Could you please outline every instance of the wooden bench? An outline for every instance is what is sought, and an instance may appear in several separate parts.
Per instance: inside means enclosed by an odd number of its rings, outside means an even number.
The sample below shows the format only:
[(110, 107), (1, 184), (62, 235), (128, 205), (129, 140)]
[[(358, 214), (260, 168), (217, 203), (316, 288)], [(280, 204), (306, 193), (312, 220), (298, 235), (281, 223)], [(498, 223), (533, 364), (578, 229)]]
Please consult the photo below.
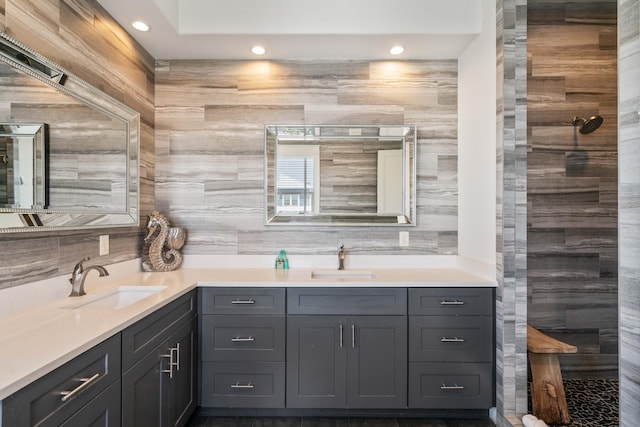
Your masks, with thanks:
[(569, 424), (570, 421), (559, 363), (558, 354), (577, 353), (577, 347), (562, 342), (544, 334), (527, 324), (527, 350), (532, 382), (531, 387), (531, 394), (533, 410), (533, 415), (549, 424)]

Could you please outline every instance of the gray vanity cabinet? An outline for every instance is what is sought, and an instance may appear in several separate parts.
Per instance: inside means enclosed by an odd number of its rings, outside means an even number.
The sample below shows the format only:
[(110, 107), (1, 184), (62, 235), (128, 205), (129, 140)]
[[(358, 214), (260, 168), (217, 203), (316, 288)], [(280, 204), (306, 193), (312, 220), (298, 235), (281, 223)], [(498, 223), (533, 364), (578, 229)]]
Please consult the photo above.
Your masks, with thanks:
[(201, 288), (200, 328), (201, 338), (201, 376), (200, 399), (202, 407), (223, 408), (284, 408), (285, 400), (285, 288), (213, 288)]
[(196, 292), (191, 292), (126, 329), (122, 332), (123, 346), (123, 360), (128, 361), (123, 365), (122, 386), (122, 426), (184, 426), (196, 407), (196, 393), (197, 317)]
[(494, 304), (492, 288), (411, 288), (409, 294), (409, 407), (431, 409), (485, 409), (493, 406), (494, 362)]
[[(111, 427), (120, 426), (120, 334), (117, 334), (5, 399), (2, 403), (2, 425), (14, 427), (32, 426), (89, 425)], [(83, 416), (81, 424), (75, 422)]]
[(389, 409), (407, 407), (407, 341), (406, 288), (289, 288), (287, 300), (288, 309), (287, 324), (287, 395), (286, 402), (288, 408), (382, 408)]

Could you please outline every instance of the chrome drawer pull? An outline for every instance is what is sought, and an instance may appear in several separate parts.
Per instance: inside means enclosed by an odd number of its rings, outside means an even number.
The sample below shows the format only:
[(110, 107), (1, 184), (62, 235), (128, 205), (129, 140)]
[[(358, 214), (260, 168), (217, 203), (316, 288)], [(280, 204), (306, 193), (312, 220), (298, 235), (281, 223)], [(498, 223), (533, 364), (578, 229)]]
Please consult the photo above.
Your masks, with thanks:
[(235, 382), (237, 383), (231, 385), (230, 387), (233, 389), (253, 389), (256, 387), (250, 382), (246, 384), (239, 384), (239, 382)]
[(444, 343), (458, 343), (465, 342), (465, 339), (460, 338), (456, 337), (452, 338), (441, 337), (440, 341)]
[(440, 305), (464, 305), (465, 303), (464, 301), (452, 300), (441, 300), (440, 303)]
[(449, 386), (443, 383), (441, 385), (441, 390), (464, 390), (465, 388), (466, 387), (462, 386), (457, 385), (454, 381), (453, 385), (454, 384), (453, 386)]
[(173, 377), (173, 367), (175, 366), (179, 369), (179, 361), (174, 361), (174, 352), (178, 352), (179, 355), (179, 346), (176, 348), (170, 348), (169, 350), (169, 354), (164, 354), (160, 356), (164, 358), (169, 358), (169, 369), (162, 369), (161, 372), (165, 373), (169, 373), (169, 378), (172, 379)]
[(238, 299), (236, 299), (231, 301), (231, 304), (255, 304), (255, 300), (251, 299), (244, 300)]
[(351, 341), (352, 348), (355, 348), (355, 339), (356, 341), (355, 335), (356, 333), (355, 328), (355, 324), (352, 324), (351, 327), (351, 334), (352, 334), (351, 338), (352, 343)]
[(81, 384), (77, 387), (70, 391), (64, 391), (60, 393), (62, 395), (61, 402), (65, 402), (84, 389), (89, 386), (92, 382), (96, 380), (100, 377), (100, 373), (95, 373), (92, 377), (88, 378), (80, 378)]
[(344, 329), (343, 324), (340, 324), (339, 330), (340, 336), (340, 348), (343, 348), (344, 340)]
[(251, 336), (250, 336), (246, 338), (237, 337), (233, 338), (231, 338), (231, 342), (237, 343), (240, 342), (254, 342), (255, 340), (255, 338)]

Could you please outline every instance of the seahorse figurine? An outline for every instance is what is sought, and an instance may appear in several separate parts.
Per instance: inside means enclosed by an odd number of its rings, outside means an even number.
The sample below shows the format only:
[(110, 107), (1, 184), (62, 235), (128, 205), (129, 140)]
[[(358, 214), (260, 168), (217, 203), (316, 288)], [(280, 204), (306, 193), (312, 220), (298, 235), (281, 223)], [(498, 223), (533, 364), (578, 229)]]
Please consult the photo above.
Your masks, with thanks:
[(183, 228), (177, 227), (170, 227), (168, 219), (157, 211), (152, 211), (148, 218), (147, 227), (147, 234), (144, 239), (143, 258), (142, 266), (144, 271), (155, 272), (163, 272), (175, 270), (181, 266), (183, 260), (183, 256), (179, 250), (184, 244), (186, 239), (186, 232)]

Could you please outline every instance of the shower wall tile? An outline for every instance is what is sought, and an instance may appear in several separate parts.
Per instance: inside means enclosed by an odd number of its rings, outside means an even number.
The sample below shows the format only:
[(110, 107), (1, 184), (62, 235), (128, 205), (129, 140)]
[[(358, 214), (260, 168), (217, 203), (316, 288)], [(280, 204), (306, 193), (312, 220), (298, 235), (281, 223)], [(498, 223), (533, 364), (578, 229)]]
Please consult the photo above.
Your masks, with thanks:
[[(585, 378), (615, 374), (615, 364), (610, 353), (616, 346), (616, 335), (608, 332), (617, 328), (617, 261), (618, 193), (616, 179), (618, 173), (617, 130), (617, 51), (611, 43), (611, 34), (616, 32), (616, 0), (565, 2), (551, 2), (544, 0), (528, 0), (528, 119), (527, 128), (529, 133), (528, 178), (528, 318), (529, 323), (546, 332), (564, 335), (565, 342), (578, 344), (579, 354), (563, 356), (563, 371), (569, 376)], [(574, 116), (587, 118), (601, 114), (605, 123), (595, 132), (585, 135), (578, 133), (571, 122)], [(588, 358), (583, 357), (584, 352), (590, 353)]]
[[(156, 153), (156, 203), (175, 223), (188, 228), (189, 236), (184, 252), (198, 254), (272, 254), (283, 248), (292, 254), (334, 254), (340, 240), (352, 254), (457, 254), (457, 61), (369, 62), (365, 61), (157, 61), (156, 78), (156, 134), (158, 142)], [(412, 124), (418, 127), (418, 162), (417, 226), (410, 229), (410, 247), (398, 247), (397, 228), (346, 227), (306, 228), (264, 226), (264, 125), (289, 124)], [(366, 209), (369, 196), (364, 187), (369, 177), (369, 168), (363, 163), (359, 166), (362, 179), (347, 186), (363, 189), (357, 209)], [(343, 183), (324, 181), (325, 190), (333, 192), (332, 202), (340, 203)], [(342, 159), (347, 152), (341, 147)]]
[(526, 262), (527, 245), (526, 222), (527, 202), (526, 197), (527, 133), (526, 128), (527, 106), (527, 81), (526, 77), (527, 61), (527, 13), (526, 0), (498, 0), (496, 4), (497, 70), (497, 104), (496, 199), (496, 263), (498, 286), (496, 294), (496, 403), (499, 426), (510, 426), (514, 420), (527, 412), (527, 370), (526, 347), (527, 299)]
[[(155, 206), (154, 183), (154, 60), (93, 0), (34, 0), (28, 1), (0, 0), (0, 28), (35, 51), (41, 53), (108, 94), (141, 113), (140, 178), (140, 211), (142, 219)], [(21, 233), (0, 235), (0, 252), (7, 252), (0, 257), (0, 289), (70, 273), (77, 260), (89, 255), (97, 262), (105, 264), (133, 259), (140, 256), (142, 229), (137, 227), (124, 228), (84, 231)], [(73, 166), (71, 157), (63, 154), (62, 162), (76, 168), (72, 173), (83, 178), (82, 184), (72, 186), (74, 192), (80, 193), (81, 187), (88, 183), (93, 171), (82, 169), (82, 161)], [(110, 234), (110, 255), (100, 257), (98, 238), (102, 234)], [(93, 138), (87, 147), (94, 152), (106, 149), (104, 145), (108, 140), (108, 134), (99, 134), (101, 138)], [(0, 114), (8, 113), (10, 106), (3, 102), (0, 108)], [(118, 189), (119, 184), (104, 184)]]
[(619, 301), (620, 339), (620, 427), (634, 427), (640, 417), (640, 364), (640, 311), (640, 266), (640, 178), (638, 171), (640, 160), (640, 4), (637, 0), (618, 0), (619, 75), (620, 92), (619, 107), (620, 126), (619, 155), (619, 228), (620, 278)]

